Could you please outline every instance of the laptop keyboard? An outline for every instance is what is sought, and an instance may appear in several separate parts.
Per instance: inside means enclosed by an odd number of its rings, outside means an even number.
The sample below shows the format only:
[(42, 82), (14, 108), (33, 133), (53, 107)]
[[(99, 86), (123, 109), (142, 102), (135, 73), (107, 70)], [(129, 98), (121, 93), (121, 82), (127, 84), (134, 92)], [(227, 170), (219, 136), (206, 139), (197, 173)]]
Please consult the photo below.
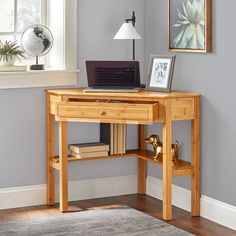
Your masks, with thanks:
[(119, 80), (123, 79), (128, 83), (134, 79), (135, 75), (135, 67), (117, 68), (99, 67), (95, 69), (95, 73), (96, 77), (100, 83), (105, 83), (107, 79), (108, 80), (111, 80), (116, 81), (114, 80)]

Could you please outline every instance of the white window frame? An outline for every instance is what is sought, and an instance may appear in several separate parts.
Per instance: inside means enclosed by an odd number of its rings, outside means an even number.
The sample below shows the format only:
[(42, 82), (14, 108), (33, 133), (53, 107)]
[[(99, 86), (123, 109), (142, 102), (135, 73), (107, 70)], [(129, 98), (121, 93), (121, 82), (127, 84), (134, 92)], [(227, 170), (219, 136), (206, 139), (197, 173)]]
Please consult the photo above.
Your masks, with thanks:
[[(10, 32), (1, 32), (0, 30), (0, 35), (5, 35), (14, 36), (14, 41), (16, 40), (17, 36), (18, 35), (24, 32), (18, 32), (17, 29), (17, 19), (18, 17), (17, 12), (17, 8), (18, 4), (17, 0), (14, 0), (14, 31)], [(46, 24), (47, 20), (46, 21), (47, 13), (47, 5), (46, 0), (41, 0), (41, 24)]]
[[(77, 0), (46, 0), (45, 8), (47, 8), (47, 18), (46, 24), (54, 34), (55, 43), (53, 47), (57, 52), (59, 56), (59, 64), (58, 66), (52, 63), (54, 59), (53, 60), (53, 56), (57, 53), (50, 52), (47, 57), (47, 61), (49, 66), (49, 69), (42, 71), (12, 72), (0, 72), (0, 89), (21, 88), (38, 87), (42, 87), (70, 85), (77, 85), (77, 75), (79, 71), (77, 68)], [(62, 11), (61, 20), (60, 24), (57, 24), (57, 33), (52, 21), (50, 21), (50, 11), (52, 12), (55, 7), (53, 3), (58, 5), (59, 1), (61, 3)], [(60, 42), (60, 44), (56, 44), (56, 42)]]
[[(55, 50), (60, 53), (59, 57), (60, 61), (57, 65), (50, 61), (54, 60), (53, 56), (53, 51), (48, 56), (48, 63), (49, 67), (56, 68), (59, 64), (59, 69), (77, 69), (77, 0), (48, 0), (48, 10), (47, 25), (52, 31), (54, 35), (54, 49)], [(61, 15), (51, 20), (50, 11), (52, 11), (56, 8), (58, 4), (62, 4), (59, 9)], [(57, 15), (58, 11), (54, 14)]]

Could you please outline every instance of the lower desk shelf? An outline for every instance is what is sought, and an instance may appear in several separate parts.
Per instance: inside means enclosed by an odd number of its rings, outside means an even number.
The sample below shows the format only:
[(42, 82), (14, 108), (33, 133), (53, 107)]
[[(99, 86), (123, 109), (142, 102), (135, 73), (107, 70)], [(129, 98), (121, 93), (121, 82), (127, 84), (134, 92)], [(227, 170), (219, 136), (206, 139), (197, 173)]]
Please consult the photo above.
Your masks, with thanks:
[[(80, 158), (73, 156), (68, 156), (68, 160), (69, 162), (74, 161), (87, 161), (91, 160), (108, 159), (121, 158), (134, 157), (145, 160), (150, 161), (156, 164), (163, 165), (162, 161), (154, 159), (153, 157), (155, 156), (154, 152), (147, 150), (129, 150), (125, 153), (127, 154), (118, 155), (106, 156), (96, 157), (84, 158)], [(193, 173), (193, 169), (191, 163), (182, 160), (178, 160), (175, 165), (172, 169), (172, 176), (191, 176)], [(51, 164), (52, 167), (59, 170), (60, 169), (60, 165), (58, 156), (57, 156), (52, 159)]]

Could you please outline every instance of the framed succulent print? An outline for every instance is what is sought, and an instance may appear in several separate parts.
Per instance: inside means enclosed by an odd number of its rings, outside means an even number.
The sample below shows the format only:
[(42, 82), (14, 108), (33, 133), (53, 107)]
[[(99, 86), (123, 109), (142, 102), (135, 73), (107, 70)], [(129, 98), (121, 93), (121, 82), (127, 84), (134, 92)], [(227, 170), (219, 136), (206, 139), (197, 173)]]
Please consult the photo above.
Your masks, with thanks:
[(212, 13), (212, 0), (169, 0), (169, 50), (173, 51), (196, 52), (202, 52), (204, 53), (212, 51), (212, 19), (211, 21)]

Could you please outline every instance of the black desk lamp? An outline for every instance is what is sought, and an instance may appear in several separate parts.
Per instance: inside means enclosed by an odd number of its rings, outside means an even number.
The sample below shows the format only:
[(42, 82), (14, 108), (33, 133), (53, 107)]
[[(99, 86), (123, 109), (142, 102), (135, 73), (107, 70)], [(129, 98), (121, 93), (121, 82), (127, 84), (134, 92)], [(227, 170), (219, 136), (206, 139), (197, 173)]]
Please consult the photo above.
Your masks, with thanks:
[(126, 22), (122, 24), (122, 25), (116, 34), (113, 39), (129, 39), (133, 40), (133, 60), (135, 60), (135, 40), (137, 39), (141, 39), (141, 37), (135, 28), (136, 18), (135, 13), (133, 10), (133, 14), (131, 19), (125, 19)]

